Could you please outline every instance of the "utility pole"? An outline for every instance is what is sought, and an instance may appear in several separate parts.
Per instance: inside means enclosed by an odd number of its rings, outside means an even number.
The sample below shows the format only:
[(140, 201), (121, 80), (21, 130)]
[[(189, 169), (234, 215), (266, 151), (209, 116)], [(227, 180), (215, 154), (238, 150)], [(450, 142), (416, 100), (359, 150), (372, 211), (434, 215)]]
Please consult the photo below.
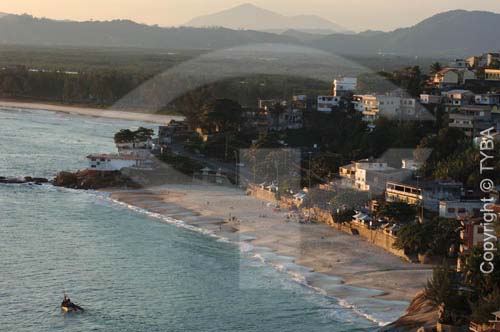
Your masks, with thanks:
[(309, 167), (308, 176), (308, 187), (310, 191), (311, 189), (311, 158), (312, 152), (308, 152), (309, 156), (308, 169)]

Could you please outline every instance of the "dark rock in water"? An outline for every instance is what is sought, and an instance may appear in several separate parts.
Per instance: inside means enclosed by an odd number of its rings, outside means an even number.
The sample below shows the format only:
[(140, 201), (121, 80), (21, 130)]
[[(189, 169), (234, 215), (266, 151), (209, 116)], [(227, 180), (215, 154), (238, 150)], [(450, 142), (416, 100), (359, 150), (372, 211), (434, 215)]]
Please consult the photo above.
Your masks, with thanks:
[(86, 170), (72, 173), (70, 172), (61, 172), (57, 174), (53, 181), (55, 186), (77, 189), (98, 189), (116, 187), (123, 187), (136, 188), (139, 186), (128, 177), (124, 175), (119, 171), (98, 171)]
[(20, 184), (31, 183), (35, 183), (39, 184), (48, 182), (48, 179), (42, 178), (34, 178), (30, 176), (27, 176), (22, 178), (8, 177), (2, 177), (4, 176), (0, 177), (0, 184)]

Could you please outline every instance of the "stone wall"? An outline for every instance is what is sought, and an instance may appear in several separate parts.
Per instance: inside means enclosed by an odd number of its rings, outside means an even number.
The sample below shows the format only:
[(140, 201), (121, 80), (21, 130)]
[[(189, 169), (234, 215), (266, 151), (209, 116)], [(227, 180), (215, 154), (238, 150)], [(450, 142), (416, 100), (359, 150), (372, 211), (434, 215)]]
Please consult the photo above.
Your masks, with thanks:
[(266, 202), (278, 203), (277, 194), (261, 188), (257, 186), (252, 185), (248, 187), (247, 192), (248, 194), (261, 200), (268, 201)]
[[(338, 224), (334, 222), (334, 219), (330, 211), (316, 207), (312, 208), (302, 208), (301, 211), (304, 215), (309, 215), (310, 212), (313, 216), (313, 219), (319, 222), (324, 223), (348, 234), (353, 235), (353, 230), (356, 230), (359, 236), (391, 253), (408, 261), (412, 260), (403, 252), (405, 251), (392, 248), (396, 240), (396, 237), (379, 229), (371, 230), (366, 227), (352, 223), (350, 224)], [(262, 200), (287, 206), (290, 202), (285, 199), (278, 200), (276, 193), (265, 190), (257, 186), (249, 186), (247, 192), (250, 195)]]

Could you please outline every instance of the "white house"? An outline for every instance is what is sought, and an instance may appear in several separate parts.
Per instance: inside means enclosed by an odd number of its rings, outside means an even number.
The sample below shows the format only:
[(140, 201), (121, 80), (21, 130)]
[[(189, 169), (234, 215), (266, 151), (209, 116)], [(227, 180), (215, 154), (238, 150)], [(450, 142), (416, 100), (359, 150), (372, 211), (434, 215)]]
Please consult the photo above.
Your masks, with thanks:
[(335, 107), (339, 106), (341, 100), (341, 96), (318, 96), (317, 99), (317, 111), (322, 112), (331, 112), (333, 107)]
[(411, 176), (411, 171), (404, 169), (398, 169), (391, 167), (385, 162), (377, 161), (367, 159), (365, 160), (361, 160), (352, 164), (340, 167), (339, 172), (340, 177), (343, 179), (343, 185), (349, 185), (354, 189), (360, 191), (370, 191), (373, 193), (380, 193), (385, 190), (387, 181), (401, 181)]
[(443, 218), (454, 219), (461, 217), (471, 217), (475, 215), (480, 213), (481, 208), (483, 207), (484, 203), (478, 200), (457, 200), (449, 201), (443, 200), (439, 202), (439, 216)]
[(333, 95), (336, 96), (343, 96), (347, 93), (351, 92), (355, 92), (357, 88), (357, 78), (351, 77), (342, 77), (335, 80), (334, 79), (334, 84)]
[(130, 154), (125, 155), (123, 154), (94, 154), (87, 156), (89, 163), (88, 170), (105, 171), (118, 171), (124, 168), (132, 168), (149, 169), (151, 166), (151, 162), (147, 159), (136, 155)]

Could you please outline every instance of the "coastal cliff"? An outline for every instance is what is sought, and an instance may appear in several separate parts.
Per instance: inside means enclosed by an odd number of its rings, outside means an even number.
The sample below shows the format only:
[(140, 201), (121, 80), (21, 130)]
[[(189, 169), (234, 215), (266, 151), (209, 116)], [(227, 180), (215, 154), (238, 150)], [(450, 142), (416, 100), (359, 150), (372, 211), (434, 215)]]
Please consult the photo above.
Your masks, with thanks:
[(124, 175), (119, 171), (107, 172), (84, 170), (86, 171), (68, 172), (61, 172), (57, 174), (53, 181), (53, 185), (56, 186), (74, 189), (83, 189), (87, 190), (91, 189), (95, 190), (99, 189), (117, 187), (137, 188), (140, 186), (128, 177)]
[(422, 327), (426, 330), (431, 330), (436, 327), (438, 320), (438, 308), (429, 300), (425, 298), (424, 291), (420, 291), (414, 298), (407, 309), (404, 315), (397, 320), (379, 330), (381, 332), (413, 332)]

